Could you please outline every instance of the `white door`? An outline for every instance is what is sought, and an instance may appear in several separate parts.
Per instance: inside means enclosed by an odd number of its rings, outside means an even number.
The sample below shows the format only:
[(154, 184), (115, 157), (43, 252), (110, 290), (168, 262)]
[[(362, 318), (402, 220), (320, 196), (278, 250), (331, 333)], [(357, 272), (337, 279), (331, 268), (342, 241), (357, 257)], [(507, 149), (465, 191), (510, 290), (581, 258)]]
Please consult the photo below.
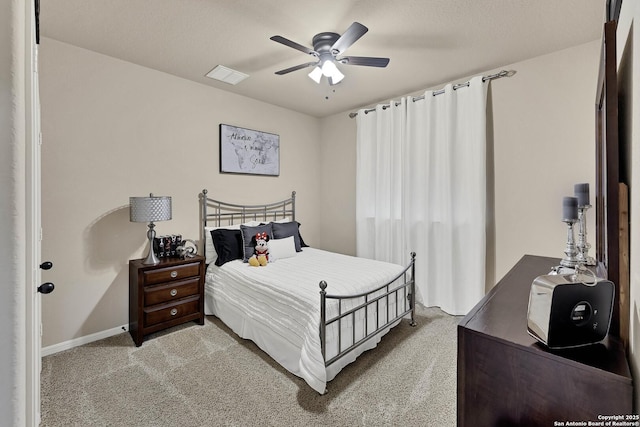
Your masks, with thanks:
[(26, 37), (31, 46), (31, 62), (29, 66), (27, 82), (27, 112), (28, 116), (26, 150), (26, 199), (27, 245), (26, 264), (27, 270), (26, 333), (27, 337), (26, 348), (26, 426), (39, 426), (41, 417), (40, 408), (41, 336), (41, 293), (50, 293), (53, 289), (53, 284), (48, 283), (42, 284), (43, 275), (41, 271), (50, 269), (52, 264), (41, 260), (41, 242), (42, 238), (41, 219), (41, 146), (39, 89), (38, 80), (38, 48), (35, 42), (35, 23), (32, 14), (30, 36)]

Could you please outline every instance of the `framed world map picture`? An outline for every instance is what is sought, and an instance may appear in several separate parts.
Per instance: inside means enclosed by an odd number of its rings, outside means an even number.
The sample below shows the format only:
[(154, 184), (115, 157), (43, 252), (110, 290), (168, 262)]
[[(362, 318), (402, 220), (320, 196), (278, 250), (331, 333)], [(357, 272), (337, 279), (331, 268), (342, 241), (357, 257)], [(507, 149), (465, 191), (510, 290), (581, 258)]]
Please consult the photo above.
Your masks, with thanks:
[(259, 175), (278, 176), (280, 171), (279, 152), (279, 136), (275, 134), (248, 129), (220, 123), (220, 173), (252, 174)]

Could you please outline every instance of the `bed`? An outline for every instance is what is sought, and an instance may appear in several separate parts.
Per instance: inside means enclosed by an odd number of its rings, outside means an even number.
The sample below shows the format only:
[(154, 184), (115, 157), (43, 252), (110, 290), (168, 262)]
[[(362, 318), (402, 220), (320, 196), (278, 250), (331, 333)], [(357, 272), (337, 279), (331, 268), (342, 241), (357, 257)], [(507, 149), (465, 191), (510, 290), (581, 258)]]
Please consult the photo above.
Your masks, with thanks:
[[(205, 314), (216, 316), (239, 336), (253, 341), (272, 358), (290, 372), (304, 379), (309, 386), (322, 395), (326, 392), (328, 382), (363, 352), (375, 348), (382, 336), (404, 319), (415, 327), (415, 253), (410, 253), (410, 262), (405, 266), (329, 252), (305, 245), (295, 214), (295, 191), (289, 198), (273, 203), (258, 205), (239, 205), (211, 199), (206, 189), (200, 195), (202, 239), (205, 243), (204, 252), (208, 264), (205, 279)], [(265, 231), (269, 233), (269, 261), (266, 266), (252, 267), (246, 262), (252, 248), (251, 236)]]

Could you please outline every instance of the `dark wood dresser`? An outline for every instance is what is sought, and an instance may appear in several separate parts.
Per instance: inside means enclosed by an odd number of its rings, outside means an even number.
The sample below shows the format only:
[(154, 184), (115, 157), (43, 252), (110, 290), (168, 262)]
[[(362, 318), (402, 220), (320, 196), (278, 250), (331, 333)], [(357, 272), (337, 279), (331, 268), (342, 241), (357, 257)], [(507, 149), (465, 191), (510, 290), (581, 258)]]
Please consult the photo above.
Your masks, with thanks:
[(143, 259), (129, 260), (129, 331), (136, 345), (140, 347), (146, 335), (183, 323), (195, 320), (199, 325), (204, 325), (204, 274), (205, 270), (204, 257), (198, 256), (192, 258), (182, 259), (161, 259), (160, 263), (155, 265), (143, 265)]
[(593, 422), (601, 421), (599, 415), (632, 415), (632, 380), (623, 345), (615, 337), (609, 337), (602, 343), (573, 349), (550, 351), (527, 334), (527, 311), (530, 286), (535, 277), (549, 273), (552, 267), (559, 264), (559, 259), (526, 255), (513, 268), (469, 313), (458, 326), (457, 394), (457, 426), (543, 426), (566, 425), (566, 421)]

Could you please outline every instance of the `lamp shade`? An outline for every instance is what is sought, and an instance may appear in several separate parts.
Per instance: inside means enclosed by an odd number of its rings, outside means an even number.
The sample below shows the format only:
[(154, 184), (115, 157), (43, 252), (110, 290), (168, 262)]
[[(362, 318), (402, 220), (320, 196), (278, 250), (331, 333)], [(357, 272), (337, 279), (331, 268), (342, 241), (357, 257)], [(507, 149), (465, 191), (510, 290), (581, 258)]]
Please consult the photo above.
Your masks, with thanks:
[(309, 77), (317, 83), (319, 84), (323, 75), (322, 70), (319, 66), (316, 66), (313, 70), (313, 71), (308, 74)]
[(149, 222), (171, 220), (172, 218), (172, 212), (171, 197), (167, 196), (154, 196), (151, 194), (147, 197), (130, 197), (130, 222)]
[(345, 77), (339, 70), (335, 64), (332, 60), (328, 60), (323, 63), (322, 68), (322, 74), (329, 78), (330, 86), (338, 83)]

